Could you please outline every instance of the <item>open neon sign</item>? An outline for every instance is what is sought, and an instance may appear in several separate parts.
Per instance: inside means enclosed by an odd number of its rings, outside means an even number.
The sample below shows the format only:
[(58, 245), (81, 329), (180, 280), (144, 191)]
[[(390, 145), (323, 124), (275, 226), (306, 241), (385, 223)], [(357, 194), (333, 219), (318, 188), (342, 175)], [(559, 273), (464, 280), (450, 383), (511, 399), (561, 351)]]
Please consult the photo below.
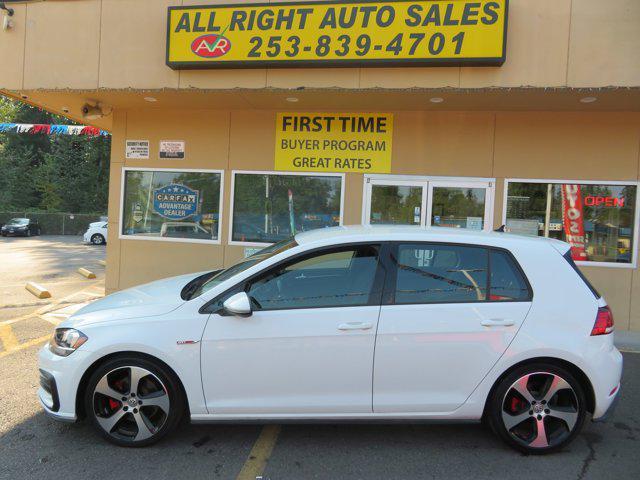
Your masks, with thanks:
[(624, 207), (625, 202), (625, 198), (605, 196), (595, 196), (591, 195), (584, 198), (584, 202), (585, 206), (593, 206), (616, 207)]

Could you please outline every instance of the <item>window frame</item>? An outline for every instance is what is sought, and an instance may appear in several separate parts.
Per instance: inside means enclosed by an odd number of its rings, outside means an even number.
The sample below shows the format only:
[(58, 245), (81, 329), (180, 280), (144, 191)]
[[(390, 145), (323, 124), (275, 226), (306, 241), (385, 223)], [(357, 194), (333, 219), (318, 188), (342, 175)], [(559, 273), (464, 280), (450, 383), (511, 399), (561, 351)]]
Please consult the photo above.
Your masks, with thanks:
[(344, 222), (345, 179), (346, 177), (344, 173), (326, 172), (308, 172), (272, 171), (250, 170), (232, 170), (231, 175), (230, 198), (228, 240), (228, 245), (248, 247), (264, 247), (270, 245), (276, 242), (245, 242), (233, 240), (233, 220), (235, 204), (235, 180), (237, 174), (262, 175), (287, 176), (329, 177), (338, 177), (341, 179), (340, 200), (340, 220), (338, 226), (343, 226)]
[[(183, 243), (193, 243), (213, 245), (221, 245), (222, 224), (224, 199), (224, 170), (214, 169), (165, 168), (139, 167), (122, 167), (121, 172), (121, 178), (120, 201), (118, 227), (118, 238), (121, 240), (132, 240), (153, 241)], [(155, 237), (123, 234), (124, 207), (126, 178), (126, 172), (129, 171), (182, 173), (180, 172), (193, 173), (211, 173), (220, 175), (218, 227), (217, 238), (216, 240), (167, 237)]]
[(379, 241), (363, 242), (354, 242), (341, 244), (327, 245), (303, 251), (283, 259), (244, 279), (230, 287), (210, 300), (198, 310), (201, 314), (220, 314), (222, 308), (215, 308), (217, 303), (223, 298), (231, 294), (242, 292), (247, 292), (247, 288), (252, 282), (269, 274), (275, 270), (292, 263), (300, 261), (319, 253), (324, 254), (339, 250), (344, 250), (364, 246), (379, 247), (378, 263), (371, 292), (379, 291), (379, 296), (371, 295), (366, 305), (342, 305), (307, 307), (292, 307), (279, 309), (257, 310), (255, 312), (268, 312), (298, 310), (311, 310), (331, 308), (351, 308), (377, 306), (382, 304), (385, 293), (387, 274), (387, 268), (385, 260), (388, 254), (389, 242)]
[[(383, 293), (383, 305), (397, 306), (416, 305), (470, 304), (494, 304), (496, 305), (510, 303), (532, 303), (534, 296), (534, 292), (530, 282), (525, 272), (515, 256), (511, 251), (506, 248), (489, 245), (451, 242), (425, 241), (419, 241), (408, 240), (389, 242), (389, 247), (386, 251), (388, 256), (385, 259), (389, 273), (386, 277), (385, 285)], [(487, 281), (485, 299), (472, 301), (451, 301), (396, 303), (395, 298), (398, 271), (397, 264), (392, 261), (391, 254), (397, 255), (399, 246), (404, 244), (415, 245), (432, 245), (458, 247), (481, 248), (486, 250), (487, 256)], [(529, 293), (525, 299), (509, 300), (490, 300), (491, 282), (491, 250), (503, 252), (510, 257), (519, 273), (522, 277)]]
[(613, 186), (636, 186), (636, 197), (634, 215), (633, 236), (632, 261), (628, 263), (593, 261), (575, 261), (575, 264), (581, 267), (601, 267), (631, 269), (637, 268), (637, 261), (639, 225), (640, 194), (639, 190), (640, 186), (640, 181), (608, 180), (587, 180), (565, 179), (558, 179), (504, 178), (502, 210), (501, 224), (506, 225), (508, 193), (509, 183), (565, 184)]

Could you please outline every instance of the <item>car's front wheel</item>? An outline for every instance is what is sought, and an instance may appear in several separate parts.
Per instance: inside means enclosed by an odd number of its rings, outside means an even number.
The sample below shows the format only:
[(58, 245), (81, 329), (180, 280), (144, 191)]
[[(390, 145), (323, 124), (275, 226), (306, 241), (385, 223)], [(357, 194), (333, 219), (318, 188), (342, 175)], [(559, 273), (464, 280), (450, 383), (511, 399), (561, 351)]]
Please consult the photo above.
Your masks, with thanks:
[(102, 365), (91, 375), (85, 394), (85, 412), (99, 432), (109, 441), (120, 446), (135, 447), (147, 446), (158, 441), (176, 427), (184, 413), (185, 399), (175, 374), (158, 362), (136, 357), (123, 357), (110, 360)]
[(91, 238), (91, 243), (95, 245), (101, 245), (105, 243), (105, 240), (103, 236), (99, 234), (94, 234)]
[(569, 371), (556, 365), (544, 363), (536, 363), (517, 368), (503, 379), (498, 385), (489, 401), (488, 420), (494, 431), (510, 446), (526, 453), (541, 454), (559, 450), (570, 442), (581, 430), (586, 414), (586, 396), (582, 386)]

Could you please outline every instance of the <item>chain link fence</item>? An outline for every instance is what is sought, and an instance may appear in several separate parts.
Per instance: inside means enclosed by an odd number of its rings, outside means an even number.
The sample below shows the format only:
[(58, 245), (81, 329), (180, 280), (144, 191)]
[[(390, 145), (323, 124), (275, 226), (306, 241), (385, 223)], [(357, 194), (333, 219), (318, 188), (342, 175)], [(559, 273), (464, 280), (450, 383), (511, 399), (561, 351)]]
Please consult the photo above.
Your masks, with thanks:
[(91, 214), (57, 213), (43, 212), (29, 212), (22, 211), (18, 212), (0, 212), (0, 226), (4, 225), (8, 221), (13, 218), (28, 218), (38, 222), (42, 235), (82, 235), (87, 229), (90, 223), (100, 221), (106, 221), (107, 217), (101, 213)]

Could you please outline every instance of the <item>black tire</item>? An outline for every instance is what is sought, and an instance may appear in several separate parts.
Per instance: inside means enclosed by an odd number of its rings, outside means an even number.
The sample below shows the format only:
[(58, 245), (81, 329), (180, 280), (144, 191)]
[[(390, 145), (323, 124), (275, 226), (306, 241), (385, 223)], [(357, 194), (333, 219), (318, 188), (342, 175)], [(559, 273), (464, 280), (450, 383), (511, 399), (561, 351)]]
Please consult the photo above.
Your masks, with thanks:
[(91, 238), (91, 243), (95, 245), (101, 245), (105, 243), (105, 241), (104, 237), (100, 234), (94, 234)]
[[(493, 431), (512, 448), (527, 454), (545, 454), (560, 450), (572, 441), (579, 433), (583, 426), (586, 417), (587, 407), (586, 395), (583, 387), (568, 370), (550, 363), (541, 362), (530, 364), (517, 368), (504, 377), (497, 385), (488, 401), (487, 420)], [(545, 385), (551, 386), (556, 376), (567, 383), (570, 388), (558, 388), (546, 404)], [(528, 385), (527, 390), (532, 396), (533, 402), (523, 401), (524, 397), (517, 392), (524, 384)], [(505, 420), (515, 422), (524, 417), (521, 423), (514, 423), (509, 430), (505, 424)], [(541, 421), (544, 428), (544, 437), (540, 437), (538, 427)], [(556, 412), (568, 416), (569, 420), (563, 420), (555, 416)], [(514, 393), (514, 386), (519, 380), (524, 379), (527, 375), (531, 375), (528, 380), (520, 382)], [(544, 409), (537, 413), (534, 409)], [(531, 436), (526, 435), (531, 429)], [(536, 384), (540, 386), (538, 391)]]
[[(144, 447), (158, 442), (173, 430), (184, 416), (186, 401), (179, 381), (173, 372), (159, 362), (135, 356), (121, 356), (107, 361), (94, 371), (87, 384), (84, 397), (84, 406), (87, 417), (100, 434), (110, 442), (122, 447)], [(99, 409), (102, 398), (101, 394), (95, 392), (98, 384), (106, 375), (117, 374), (122, 371), (126, 371), (128, 367), (137, 367), (149, 371), (152, 375), (143, 378), (151, 377), (151, 381), (159, 380), (166, 391), (169, 402), (169, 411), (161, 425), (150, 437), (138, 440), (123, 435), (118, 426), (123, 422), (135, 426), (133, 411), (122, 413), (122, 419), (115, 423), (110, 433), (106, 431), (100, 423), (96, 409)], [(128, 396), (124, 390), (121, 398), (116, 399), (122, 406), (117, 411), (130, 409), (127, 401), (119, 402)], [(140, 393), (137, 398), (138, 402), (146, 398)], [(141, 417), (143, 409), (148, 407), (138, 405)], [(104, 420), (104, 416), (99, 418)]]

